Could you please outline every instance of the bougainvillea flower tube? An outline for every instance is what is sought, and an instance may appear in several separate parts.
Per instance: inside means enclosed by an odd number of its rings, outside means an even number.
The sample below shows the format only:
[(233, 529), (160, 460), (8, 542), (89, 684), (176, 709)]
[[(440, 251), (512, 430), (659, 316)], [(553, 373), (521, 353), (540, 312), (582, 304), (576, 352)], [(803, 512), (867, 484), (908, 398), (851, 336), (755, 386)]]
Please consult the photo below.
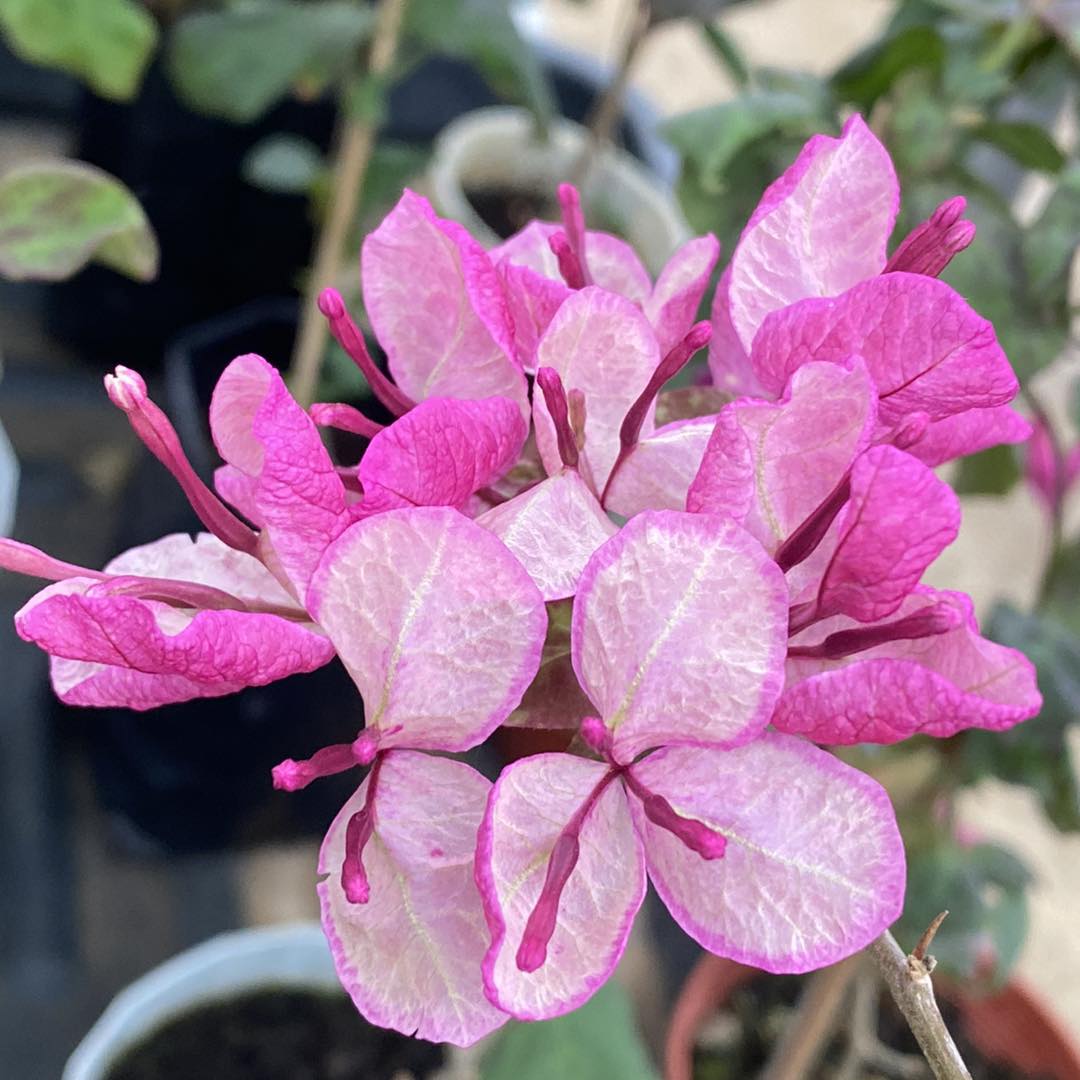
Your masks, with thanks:
[(493, 788), (479, 837), (477, 874), (493, 939), (483, 967), (490, 1000), (522, 1019), (543, 1019), (579, 1006), (607, 979), (621, 954), (648, 875), (680, 925), (708, 949), (771, 970), (799, 971), (833, 962), (867, 943), (897, 916), (903, 890), (903, 850), (887, 797), (875, 782), (800, 739), (764, 732), (781, 685), (787, 630), (787, 598), (781, 572), (747, 532), (720, 516), (651, 511), (637, 516), (592, 557), (573, 603), (572, 659), (579, 680), (599, 715), (582, 724), (582, 735), (602, 760), (547, 753), (507, 767)]

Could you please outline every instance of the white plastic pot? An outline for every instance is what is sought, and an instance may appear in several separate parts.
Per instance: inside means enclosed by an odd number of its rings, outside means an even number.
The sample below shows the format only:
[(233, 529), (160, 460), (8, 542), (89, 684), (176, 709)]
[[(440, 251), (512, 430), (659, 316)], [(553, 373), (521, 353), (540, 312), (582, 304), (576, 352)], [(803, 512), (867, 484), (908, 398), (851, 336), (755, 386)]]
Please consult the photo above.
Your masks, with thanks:
[(14, 451), (2, 425), (0, 425), (0, 536), (9, 536), (14, 523), (19, 473), (17, 461)]
[(61, 1080), (103, 1080), (110, 1067), (127, 1051), (174, 1017), (198, 1006), (266, 985), (300, 988), (332, 989), (339, 985), (325, 937), (318, 923), (302, 923), (244, 930), (221, 935), (176, 956), (143, 976), (117, 995), (68, 1060)]
[[(487, 247), (500, 240), (476, 212), (466, 195), (466, 190), (505, 189), (554, 194), (557, 184), (572, 177), (588, 140), (584, 127), (563, 118), (552, 122), (547, 141), (538, 137), (532, 116), (521, 108), (496, 106), (466, 113), (445, 127), (436, 142), (428, 176), (429, 191), (438, 212), (465, 225)], [(609, 147), (597, 156), (582, 193), (585, 206), (601, 204), (613, 209), (624, 233), (650, 271), (656, 274), (673, 251), (690, 236), (690, 230), (670, 189), (627, 152)]]

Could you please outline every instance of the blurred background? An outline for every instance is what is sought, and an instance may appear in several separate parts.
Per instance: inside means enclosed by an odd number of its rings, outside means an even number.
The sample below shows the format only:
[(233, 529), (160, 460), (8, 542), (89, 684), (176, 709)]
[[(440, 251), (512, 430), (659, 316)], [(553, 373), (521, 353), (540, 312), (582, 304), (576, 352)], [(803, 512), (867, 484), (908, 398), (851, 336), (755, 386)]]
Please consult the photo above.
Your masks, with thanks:
[[(233, 355), (254, 350), (309, 383), (318, 400), (363, 399), (365, 388), (348, 362), (298, 315), (317, 284), (335, 283), (355, 303), (359, 241), (409, 183), (485, 236), (511, 231), (545, 206), (515, 174), (491, 172), (489, 147), (514, 157), (492, 106), (513, 106), (549, 133), (585, 121), (597, 150), (584, 186), (639, 193), (590, 207), (591, 218), (632, 236), (653, 270), (688, 231), (716, 231), (727, 255), (761, 192), (813, 131), (833, 131), (853, 108), (865, 113), (896, 159), (905, 197), (899, 236), (948, 196), (964, 193), (980, 234), (945, 276), (996, 326), (1050, 447), (1051, 479), (1010, 447), (965, 460), (953, 473), (965, 503), (962, 536), (931, 571), (932, 584), (971, 592), (990, 635), (1033, 653), (1048, 707), (1021, 732), (858, 762), (890, 776), (948, 765), (935, 838), (909, 853), (917, 894), (902, 926), (917, 933), (943, 906), (954, 909), (936, 948), (953, 978), (993, 991), (1015, 976), (1035, 988), (1073, 1040), (1080, 1038), (1080, 809), (1074, 772), (1080, 704), (1080, 561), (1071, 538), (1080, 522), (1066, 473), (1080, 408), (1072, 270), (1080, 227), (1076, 115), (1080, 4), (1010, 0), (655, 1), (646, 19), (637, 0), (407, 0), (390, 59), (380, 69), (371, 42), (382, 6), (344, 0), (256, 0), (240, 5), (161, 0), (74, 0), (60, 17), (48, 0), (0, 0), (0, 530), (69, 561), (97, 568), (120, 549), (196, 525), (185, 502), (102, 393), (101, 373), (123, 363), (143, 371), (204, 475), (216, 464), (203, 417), (215, 376)], [(36, 591), (33, 581), (0, 575), (0, 860), (0, 1058), (11, 1078), (51, 1080), (114, 993), (162, 960), (222, 930), (316, 917), (315, 864), (319, 838), (353, 785), (338, 777), (286, 798), (269, 791), (269, 766), (354, 733), (359, 715), (351, 685), (337, 667), (232, 697), (147, 713), (65, 709), (51, 697), (45, 656), (17, 639), (9, 617)], [(658, 1056), (672, 1004), (698, 950), (660, 919), (642, 920), (621, 972), (647, 1046)], [(342, 159), (362, 135), (372, 142), (361, 191)], [(20, 476), (13, 520), (3, 520), (16, 474)], [(342, 228), (328, 226), (343, 199), (349, 206)]]

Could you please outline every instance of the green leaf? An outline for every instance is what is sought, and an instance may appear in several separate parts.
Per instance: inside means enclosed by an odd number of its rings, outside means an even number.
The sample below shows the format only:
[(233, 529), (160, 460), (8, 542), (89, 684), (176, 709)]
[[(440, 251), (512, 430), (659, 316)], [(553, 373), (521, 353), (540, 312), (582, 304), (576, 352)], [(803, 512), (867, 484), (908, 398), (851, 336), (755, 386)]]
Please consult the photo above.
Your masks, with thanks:
[(157, 24), (143, 5), (135, 0), (1, 0), (0, 5), (0, 28), (13, 52), (29, 62), (59, 69), (81, 79), (100, 96), (125, 102), (135, 96), (158, 39)]
[(703, 37), (725, 69), (731, 76), (738, 87), (745, 88), (750, 81), (750, 73), (748, 65), (738, 46), (716, 22), (706, 21), (700, 24)]
[(318, 148), (308, 140), (296, 135), (280, 133), (261, 139), (246, 155), (242, 165), (243, 175), (250, 184), (269, 192), (283, 194), (302, 194), (307, 192), (324, 167), (324, 159)]
[[(1068, 729), (1080, 716), (1080, 636), (1050, 614), (1023, 614), (1005, 603), (996, 607), (986, 628), (987, 637), (1024, 652), (1035, 665), (1044, 702), (1040, 715), (1005, 732), (969, 731), (958, 739), (961, 782), (972, 783), (989, 776), (1031, 788), (1041, 800), (1045, 814), (1057, 828), (1068, 831), (1080, 831), (1080, 796), (1067, 742)], [(1068, 557), (1074, 576), (1080, 556), (1075, 550)], [(1075, 606), (1075, 592), (1070, 595)]]
[(1040, 297), (1045, 301), (1054, 302), (1067, 301), (1069, 273), (1074, 254), (1080, 242), (1080, 164), (1074, 164), (1060, 176), (1058, 185), (1039, 218), (1025, 233), (1021, 242), (1021, 253), (1031, 295)]
[(832, 76), (833, 87), (839, 98), (855, 104), (868, 111), (879, 98), (886, 93), (901, 74), (914, 68), (940, 69), (944, 63), (946, 53), (945, 44), (941, 36), (932, 26), (913, 26), (864, 49)]
[(1002, 151), (1026, 168), (1053, 173), (1059, 172), (1065, 165), (1066, 158), (1044, 129), (1033, 123), (991, 120), (980, 124), (971, 131), (972, 138), (994, 146)]
[(952, 485), (958, 495), (1003, 495), (1008, 493), (1019, 479), (1020, 469), (1012, 446), (1001, 445), (964, 457), (959, 464)]
[(542, 126), (550, 122), (555, 110), (553, 93), (536, 52), (520, 35), (505, 0), (409, 0), (405, 14), (407, 33), (430, 51), (473, 62), (495, 92), (504, 98), (521, 101), (529, 108)]
[(69, 277), (91, 261), (99, 262), (138, 280), (151, 280), (158, 270), (158, 245), (146, 215), (130, 191), (108, 173), (76, 161), (40, 162), (13, 170), (0, 180), (0, 274), (14, 280), (30, 279), (56, 281)]
[(640, 1035), (636, 1028), (626, 992), (615, 981), (609, 981), (581, 1008), (557, 1019), (532, 1023), (509, 1022), (494, 1038), (481, 1063), (480, 1073), (485, 1080), (550, 1080), (554, 1078), (616, 1077), (620, 1080), (655, 1080), (657, 1073), (650, 1063)]
[(308, 3), (275, 0), (258, 4), (241, 4), (218, 11), (192, 13), (179, 20), (173, 31), (168, 45), (167, 66), (179, 95), (195, 110), (239, 123), (253, 122), (286, 94), (301, 76), (312, 71), (335, 73), (344, 70), (355, 57), (357, 48), (370, 31), (374, 19), (371, 10), (343, 0), (324, 0)]
[(719, 186), (725, 172), (740, 153), (751, 143), (773, 133), (789, 136), (806, 137), (828, 124), (819, 101), (796, 89), (752, 90), (729, 102), (696, 110), (674, 117), (664, 125), (663, 134), (685, 157), (693, 160), (704, 185)]
[(942, 968), (961, 980), (988, 979), (997, 984), (1004, 981), (1014, 965), (1028, 928), (1026, 889), (1032, 878), (1027, 869), (1011, 852), (992, 844), (963, 845), (950, 838), (945, 838), (930, 846), (908, 852), (908, 881), (904, 912), (894, 932), (906, 948), (911, 948), (932, 920), (944, 909), (950, 912), (934, 939), (932, 951)]

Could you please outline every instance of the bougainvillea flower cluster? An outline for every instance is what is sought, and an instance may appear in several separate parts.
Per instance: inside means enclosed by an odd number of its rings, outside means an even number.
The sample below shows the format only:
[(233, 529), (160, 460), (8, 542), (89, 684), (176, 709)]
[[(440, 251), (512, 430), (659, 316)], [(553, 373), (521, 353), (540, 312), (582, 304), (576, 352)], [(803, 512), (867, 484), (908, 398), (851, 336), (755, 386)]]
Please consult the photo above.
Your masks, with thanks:
[[(356, 737), (335, 746), (310, 747), (274, 768), (274, 786), (290, 792), (329, 774), (364, 769), (358, 788), (329, 828), (319, 862), (322, 918), (342, 982), (370, 1021), (431, 1039), (469, 1045), (506, 1020), (552, 1018), (583, 1003), (613, 972), (649, 880), (680, 926), (706, 949), (773, 971), (799, 972), (835, 962), (867, 945), (901, 913), (905, 875), (903, 847), (886, 792), (827, 747), (1013, 726), (1041, 707), (1031, 664), (1019, 653), (981, 638), (968, 597), (922, 584), (925, 570), (958, 533), (960, 503), (933, 467), (965, 453), (1030, 437), (1031, 425), (1010, 407), (1018, 384), (989, 324), (936, 275), (974, 239), (961, 197), (948, 201), (888, 254), (900, 194), (888, 154), (857, 116), (838, 138), (817, 135), (763, 197), (726, 264), (706, 321), (696, 321), (720, 253), (712, 236), (689, 241), (653, 278), (625, 241), (587, 228), (576, 190), (559, 188), (560, 222), (534, 222), (489, 252), (410, 191), (363, 244), (361, 272), (368, 338), (332, 289), (318, 299), (332, 331), (394, 420), (382, 426), (351, 403), (296, 404), (275, 367), (256, 355), (239, 356), (222, 373), (210, 406), (210, 428), (223, 461), (212, 491), (192, 471), (174, 430), (137, 373), (121, 368), (105, 380), (110, 397), (183, 488), (207, 533), (166, 538), (124, 553), (101, 571), (70, 565), (15, 541), (0, 541), (0, 565), (52, 581), (15, 616), (18, 632), (50, 653), (55, 690), (68, 703), (146, 708), (267, 683), (340, 658), (358, 688)], [(493, 782), (462, 757), (503, 725), (567, 729), (568, 750), (509, 762)], [(368, 440), (359, 462), (334, 462), (318, 427), (340, 427)], [(707, 345), (712, 385), (667, 385)]]

